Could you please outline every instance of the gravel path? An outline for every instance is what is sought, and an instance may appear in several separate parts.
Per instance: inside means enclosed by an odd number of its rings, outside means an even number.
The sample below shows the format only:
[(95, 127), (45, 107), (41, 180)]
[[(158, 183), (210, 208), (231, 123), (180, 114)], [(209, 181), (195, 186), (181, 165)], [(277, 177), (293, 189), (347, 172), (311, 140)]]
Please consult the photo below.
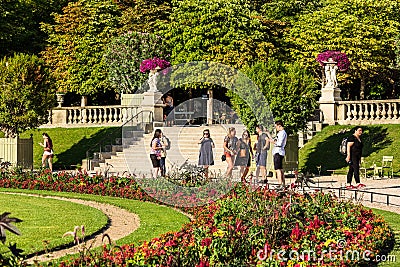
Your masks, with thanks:
[[(111, 205), (97, 202), (78, 199), (58, 197), (54, 196), (42, 196), (33, 194), (13, 193), (6, 193), (9, 194), (15, 194), (35, 197), (48, 198), (76, 203), (86, 205), (97, 209), (104, 213), (108, 218), (110, 223), (103, 233), (97, 235), (87, 240), (85, 243), (93, 248), (101, 246), (103, 234), (107, 234), (112, 240), (118, 240), (130, 234), (140, 227), (140, 220), (138, 216), (121, 208)], [(66, 255), (78, 253), (82, 248), (81, 244), (66, 249), (55, 251), (27, 259), (27, 263), (32, 264), (35, 262), (41, 262), (53, 260), (62, 257)]]

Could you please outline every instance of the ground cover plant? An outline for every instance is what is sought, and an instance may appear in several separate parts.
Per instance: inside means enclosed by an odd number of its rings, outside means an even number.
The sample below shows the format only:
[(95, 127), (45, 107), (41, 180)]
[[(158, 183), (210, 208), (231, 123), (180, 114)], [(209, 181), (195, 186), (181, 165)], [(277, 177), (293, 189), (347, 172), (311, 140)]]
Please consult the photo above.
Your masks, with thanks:
[[(62, 238), (64, 233), (71, 230), (76, 226), (84, 225), (86, 236), (89, 236), (103, 227), (109, 222), (107, 218), (100, 210), (83, 205), (52, 199), (47, 199), (30, 196), (0, 193), (0, 212), (7, 210), (23, 221), (18, 224), (18, 228), (22, 234), (18, 236), (10, 235), (7, 239), (8, 242), (17, 244), (18, 248), (23, 250), (25, 255), (32, 254), (42, 251), (50, 251), (59, 246), (70, 245), (73, 243), (72, 238)], [(0, 248), (0, 254), (4, 254), (7, 251)]]

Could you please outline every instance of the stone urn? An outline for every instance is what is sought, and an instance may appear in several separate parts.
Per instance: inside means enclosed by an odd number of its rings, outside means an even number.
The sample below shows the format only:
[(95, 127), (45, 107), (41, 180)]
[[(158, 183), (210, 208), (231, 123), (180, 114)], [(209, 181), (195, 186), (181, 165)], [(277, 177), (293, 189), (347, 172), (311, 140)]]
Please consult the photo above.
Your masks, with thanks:
[(56, 93), (56, 97), (58, 105), (58, 107), (62, 107), (62, 105), (64, 102), (64, 98), (65, 94), (61, 93)]
[(148, 80), (149, 88), (148, 92), (158, 92), (157, 86), (157, 82), (158, 70), (161, 68), (157, 66), (155, 69), (151, 69), (149, 72), (149, 78)]

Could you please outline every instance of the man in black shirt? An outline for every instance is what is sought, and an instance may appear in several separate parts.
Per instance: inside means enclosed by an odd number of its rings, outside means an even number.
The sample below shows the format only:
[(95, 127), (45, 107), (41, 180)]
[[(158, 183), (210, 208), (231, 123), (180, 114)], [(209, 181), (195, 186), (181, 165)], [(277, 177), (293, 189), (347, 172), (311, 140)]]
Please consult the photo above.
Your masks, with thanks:
[[(365, 187), (365, 185), (360, 183), (360, 176), (359, 172), (361, 160), (363, 144), (360, 138), (363, 131), (361, 127), (356, 127), (353, 135), (347, 139), (347, 152), (346, 161), (349, 165), (349, 170), (347, 176), (347, 182), (348, 184), (346, 188), (349, 189), (353, 189), (358, 188)], [(352, 186), (352, 179), (354, 173), (354, 178), (358, 186)]]

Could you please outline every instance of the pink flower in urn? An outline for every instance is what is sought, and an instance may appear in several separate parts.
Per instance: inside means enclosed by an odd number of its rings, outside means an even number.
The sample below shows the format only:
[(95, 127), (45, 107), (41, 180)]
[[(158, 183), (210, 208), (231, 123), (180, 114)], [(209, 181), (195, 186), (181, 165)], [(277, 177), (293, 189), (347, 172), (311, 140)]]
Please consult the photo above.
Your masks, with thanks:
[(166, 61), (166, 60), (155, 57), (154, 58), (142, 60), (140, 67), (140, 72), (144, 73), (151, 70), (155, 70), (164, 69), (170, 66), (170, 62)]
[(322, 67), (327, 62), (332, 61), (337, 63), (337, 67), (342, 71), (346, 71), (350, 66), (350, 62), (346, 54), (339, 51), (328, 50), (319, 54), (318, 55), (316, 59), (320, 64)]

